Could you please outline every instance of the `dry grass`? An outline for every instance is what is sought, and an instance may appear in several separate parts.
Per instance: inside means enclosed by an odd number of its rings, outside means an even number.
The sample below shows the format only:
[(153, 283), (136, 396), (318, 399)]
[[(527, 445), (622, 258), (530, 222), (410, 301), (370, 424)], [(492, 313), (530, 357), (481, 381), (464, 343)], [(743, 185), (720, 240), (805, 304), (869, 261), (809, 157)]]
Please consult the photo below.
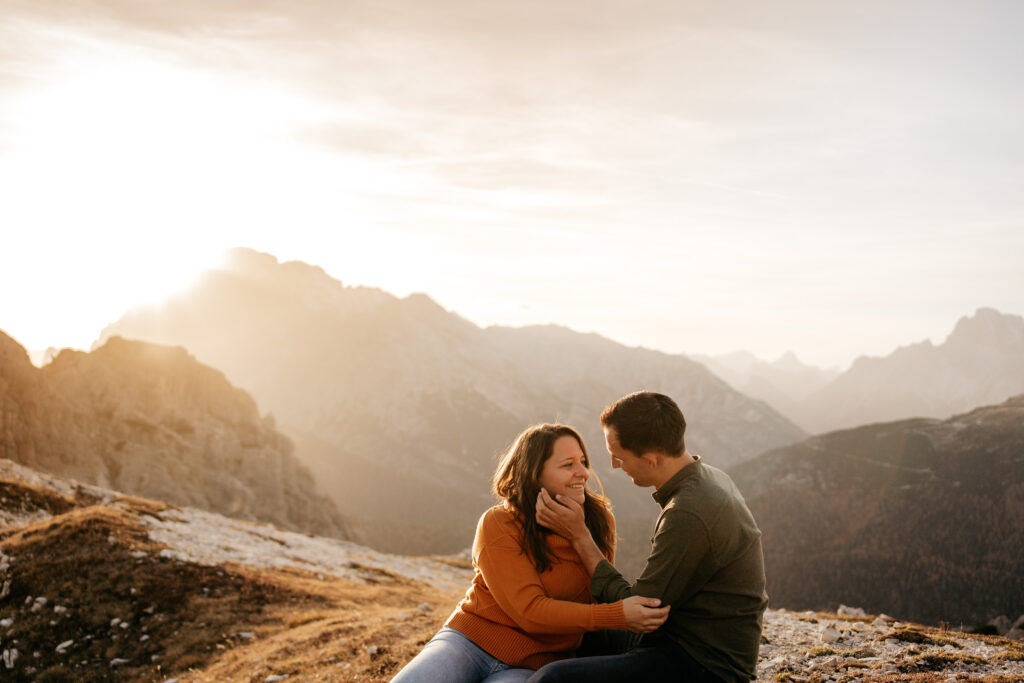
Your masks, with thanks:
[[(22, 658), (16, 670), (4, 672), (4, 681), (163, 681), (172, 676), (184, 681), (263, 681), (269, 674), (288, 674), (288, 681), (387, 681), (432, 636), (460, 597), (382, 570), (356, 566), (361, 581), (349, 581), (301, 570), (261, 571), (232, 565), (207, 567), (160, 557), (161, 546), (152, 542), (138, 516), (159, 515), (166, 507), (142, 499), (121, 498), (128, 511), (102, 506), (67, 508), (74, 503), (35, 497), (32, 504), (66, 511), (42, 522), (6, 529), (0, 545), (10, 559), (11, 594), (0, 603), (0, 619), (10, 617), (15, 621), (3, 635), (4, 647), (18, 647)], [(33, 612), (32, 605), (39, 595), (48, 598), (45, 607)], [(59, 654), (56, 646), (68, 640), (74, 641)], [(18, 493), (31, 498), (31, 490)], [(68, 611), (54, 612), (55, 605)]]

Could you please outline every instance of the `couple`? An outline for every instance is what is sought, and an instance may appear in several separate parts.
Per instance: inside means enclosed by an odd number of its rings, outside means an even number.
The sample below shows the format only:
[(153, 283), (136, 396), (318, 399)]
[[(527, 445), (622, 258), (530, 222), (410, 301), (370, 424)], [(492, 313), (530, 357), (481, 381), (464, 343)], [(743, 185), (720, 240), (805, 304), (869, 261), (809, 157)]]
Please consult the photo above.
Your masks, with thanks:
[(755, 679), (762, 615), (767, 603), (760, 533), (743, 499), (729, 477), (684, 449), (685, 417), (671, 397), (642, 391), (619, 399), (600, 415), (613, 468), (621, 469), (640, 487), (656, 487), (653, 496), (661, 507), (646, 568), (632, 585), (614, 568), (615, 528), (607, 500), (586, 488), (591, 465), (578, 432), (564, 425), (539, 425), (526, 430), (506, 453), (494, 477), (494, 491), (504, 501), (481, 516), (473, 546), (474, 577), (470, 589), (442, 628), (392, 682), (486, 683), (649, 680), (733, 683)]

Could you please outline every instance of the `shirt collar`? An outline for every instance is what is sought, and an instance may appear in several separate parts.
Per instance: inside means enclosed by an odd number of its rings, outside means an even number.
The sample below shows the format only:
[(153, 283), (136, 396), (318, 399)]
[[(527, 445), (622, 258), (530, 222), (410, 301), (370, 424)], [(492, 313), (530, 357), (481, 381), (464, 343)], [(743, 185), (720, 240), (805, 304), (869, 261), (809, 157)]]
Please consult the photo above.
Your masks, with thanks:
[(697, 475), (702, 461), (700, 455), (693, 455), (694, 462), (685, 466), (652, 494), (653, 499), (663, 508), (682, 486), (684, 480)]

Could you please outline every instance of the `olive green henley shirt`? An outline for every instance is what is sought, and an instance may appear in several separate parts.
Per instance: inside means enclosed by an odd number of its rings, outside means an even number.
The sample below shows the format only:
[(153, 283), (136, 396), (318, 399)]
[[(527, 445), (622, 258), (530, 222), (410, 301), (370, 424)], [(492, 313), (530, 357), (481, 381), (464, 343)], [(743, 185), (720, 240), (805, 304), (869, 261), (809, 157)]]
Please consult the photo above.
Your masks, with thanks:
[(600, 602), (615, 602), (631, 595), (660, 598), (662, 605), (671, 605), (670, 615), (659, 631), (679, 644), (706, 669), (728, 683), (755, 679), (763, 613), (767, 605), (761, 534), (740, 492), (726, 473), (703, 463), (697, 455), (696, 461), (682, 469), (652, 495), (663, 509), (655, 528), (650, 556), (638, 580), (631, 586), (606, 559), (597, 566), (591, 579), (591, 593)]

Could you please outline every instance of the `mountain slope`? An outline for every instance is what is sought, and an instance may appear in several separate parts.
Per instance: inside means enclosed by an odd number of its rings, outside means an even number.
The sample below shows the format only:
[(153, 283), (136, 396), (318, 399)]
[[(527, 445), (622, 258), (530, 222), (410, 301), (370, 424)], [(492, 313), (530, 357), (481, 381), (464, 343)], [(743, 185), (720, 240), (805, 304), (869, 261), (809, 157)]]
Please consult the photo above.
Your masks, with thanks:
[(294, 459), (292, 442), (275, 429), (272, 419), (260, 417), (256, 403), (247, 393), (230, 385), (222, 373), (200, 364), (184, 350), (115, 338), (90, 353), (65, 350), (41, 370), (32, 366), (24, 349), (8, 336), (0, 332), (0, 455), (32, 467), (148, 497), (209, 509), (242, 518), (270, 521), (285, 527), (348, 537), (347, 523), (329, 500), (317, 494), (310, 474)]
[[(4, 658), (0, 665), (4, 681), (96, 681), (177, 680), (183, 683), (272, 680), (377, 682), (389, 680), (443, 623), (473, 575), (464, 559), (391, 557), (348, 542), (293, 533), (61, 480), (0, 459), (0, 586), (8, 586), (0, 603)], [(757, 681), (814, 680), (933, 683), (958, 675), (993, 683), (1016, 683), (1024, 673), (1024, 644), (995, 637), (954, 633), (895, 621), (892, 617), (855, 616), (841, 606), (838, 614), (767, 610)]]
[[(115, 335), (185, 346), (201, 360), (219, 368), (273, 412), (297, 445), (297, 451), (341, 509), (361, 525), (368, 543), (384, 549), (408, 552), (450, 552), (469, 546), (477, 517), (492, 501), (487, 489), (497, 455), (527, 424), (563, 420), (582, 429), (602, 476), (609, 474), (596, 417), (606, 403), (637, 389), (665, 390), (679, 401), (691, 424), (690, 445), (716, 464), (728, 465), (804, 436), (801, 431), (766, 405), (741, 395), (690, 359), (622, 346), (608, 340), (556, 327), (482, 329), (444, 309), (423, 294), (400, 299), (375, 289), (345, 287), (314, 267), (299, 263), (279, 263), (271, 256), (239, 248), (224, 268), (208, 273), (194, 289), (161, 306), (133, 310), (103, 332), (102, 339)], [(620, 515), (650, 522), (653, 503), (619, 476), (604, 476)]]
[(927, 341), (901, 348), (884, 358), (861, 357), (845, 372), (824, 388), (809, 396), (792, 414), (797, 422), (814, 432), (850, 427), (874, 422), (916, 417), (945, 418), (976, 406), (997, 403), (1024, 392), (1024, 317), (1000, 313), (994, 309), (980, 308), (973, 316), (961, 318), (945, 341), (937, 346)]
[(730, 470), (763, 531), (769, 595), (774, 606), (817, 609), (836, 601), (859, 605), (870, 611), (890, 610), (915, 621), (978, 624), (998, 614), (1024, 613), (1024, 401), (1022, 395), (997, 406), (985, 407), (944, 421), (920, 419), (874, 425), (830, 433), (765, 454)]

